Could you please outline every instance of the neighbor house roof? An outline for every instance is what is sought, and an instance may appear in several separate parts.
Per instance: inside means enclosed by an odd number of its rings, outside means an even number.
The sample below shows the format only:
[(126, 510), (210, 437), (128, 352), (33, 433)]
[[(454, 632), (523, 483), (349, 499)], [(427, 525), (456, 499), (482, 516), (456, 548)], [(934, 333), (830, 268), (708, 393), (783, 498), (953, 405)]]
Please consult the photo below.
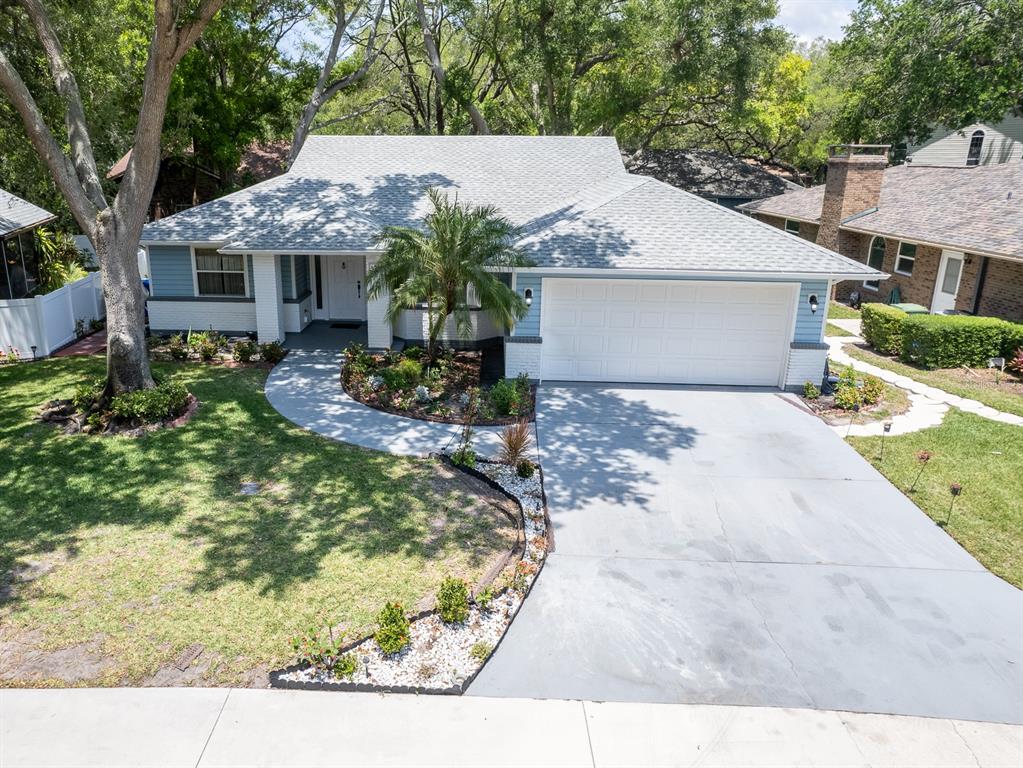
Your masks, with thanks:
[[(950, 247), (978, 253), (1023, 258), (1023, 164), (1014, 163), (952, 168), (899, 165), (885, 170), (878, 207), (848, 218), (842, 223), (843, 228), (912, 241)], [(821, 185), (742, 205), (741, 210), (811, 222), (819, 222), (825, 186)]]
[(646, 149), (629, 167), (630, 172), (653, 177), (671, 185), (706, 198), (746, 199), (751, 200), (785, 193), (802, 187), (761, 167), (716, 150), (686, 149)]
[(613, 137), (418, 136), (310, 136), (289, 173), (152, 223), (144, 229), (143, 243), (177, 242), (214, 243), (226, 252), (274, 252), (313, 253), (373, 250), (382, 227), (393, 225), (420, 226), (431, 208), (426, 191), (436, 187), (467, 203), (492, 205), (522, 231), (521, 243), (539, 266), (809, 273), (826, 275), (861, 276), (878, 274), (862, 264), (650, 178), (627, 173)]
[(4, 190), (0, 189), (0, 237), (4, 237), (29, 228), (40, 226), (55, 219), (55, 215)]

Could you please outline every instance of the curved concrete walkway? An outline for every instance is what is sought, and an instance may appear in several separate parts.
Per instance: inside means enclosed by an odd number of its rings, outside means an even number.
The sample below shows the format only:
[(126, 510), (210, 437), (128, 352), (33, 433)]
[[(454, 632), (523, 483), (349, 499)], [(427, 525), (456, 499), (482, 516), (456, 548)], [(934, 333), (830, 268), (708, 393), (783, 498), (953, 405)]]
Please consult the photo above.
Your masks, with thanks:
[[(271, 405), (287, 419), (299, 426), (329, 438), (371, 449), (400, 455), (423, 456), (452, 447), (457, 443), (461, 430), (460, 425), (429, 422), (395, 415), (376, 410), (354, 400), (345, 393), (339, 381), (342, 354), (334, 351), (292, 350), (285, 359), (272, 370), (265, 383), (265, 394)], [(478, 427), (474, 434), (474, 444), (478, 454), (493, 455), (499, 444), (500, 427)]]
[[(1023, 427), (1023, 417), (997, 410), (978, 401), (954, 395), (943, 390), (918, 382), (911, 378), (853, 358), (844, 351), (844, 344), (864, 341), (858, 337), (827, 337), (826, 340), (830, 347), (829, 357), (836, 362), (881, 379), (888, 383), (910, 392), (911, 409), (892, 419), (892, 434), (903, 434), (939, 425), (950, 406), (994, 421)], [(872, 424), (854, 425), (849, 432), (848, 427), (836, 426), (834, 430), (843, 435), (847, 433), (853, 436), (875, 436), (883, 433), (883, 423), (877, 422)]]

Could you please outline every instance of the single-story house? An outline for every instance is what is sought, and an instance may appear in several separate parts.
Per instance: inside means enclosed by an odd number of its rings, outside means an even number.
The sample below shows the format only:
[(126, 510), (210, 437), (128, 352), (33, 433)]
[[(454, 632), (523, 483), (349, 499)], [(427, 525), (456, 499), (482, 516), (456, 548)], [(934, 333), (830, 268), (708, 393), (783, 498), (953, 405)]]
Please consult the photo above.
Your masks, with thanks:
[(967, 313), (1023, 321), (1023, 162), (1010, 162), (953, 167), (925, 165), (921, 162), (887, 168), (886, 152), (860, 153), (840, 147), (829, 160), (826, 184), (743, 205), (739, 208), (761, 220), (892, 275), (884, 284), (872, 279), (837, 284), (835, 296), (844, 300), (856, 291), (864, 301), (898, 301), (922, 305), (935, 313)]
[(501, 328), (483, 310), (478, 313), (471, 342), (502, 341), (507, 376), (524, 372), (534, 379), (797, 387), (822, 378), (828, 348), (822, 340), (827, 298), (834, 281), (884, 279), (880, 271), (649, 177), (628, 174), (613, 137), (420, 136), (312, 136), (287, 174), (146, 225), (143, 238), (151, 269), (150, 325), (158, 331), (211, 327), (226, 332), (256, 332), (261, 341), (280, 340), (318, 320), (363, 322), (370, 348), (388, 348), (397, 340), (423, 339), (425, 309), (409, 309), (395, 325), (385, 320), (388, 297), (368, 298), (364, 276), (380, 256), (377, 236), (384, 225), (420, 226), (428, 210), (427, 190), (435, 186), (470, 204), (490, 203), (520, 228), (519, 247), (534, 265), (504, 273), (502, 278), (530, 303), (528, 314), (512, 328)]
[(632, 173), (650, 176), (673, 186), (730, 208), (735, 208), (741, 204), (803, 188), (802, 186), (763, 166), (751, 163), (719, 151), (702, 149), (646, 149), (635, 159), (631, 153), (625, 153), (628, 170)]
[(39, 276), (34, 230), (56, 220), (55, 215), (0, 188), (0, 258), (4, 262), (0, 274), (0, 299), (18, 299), (32, 295), (38, 286)]

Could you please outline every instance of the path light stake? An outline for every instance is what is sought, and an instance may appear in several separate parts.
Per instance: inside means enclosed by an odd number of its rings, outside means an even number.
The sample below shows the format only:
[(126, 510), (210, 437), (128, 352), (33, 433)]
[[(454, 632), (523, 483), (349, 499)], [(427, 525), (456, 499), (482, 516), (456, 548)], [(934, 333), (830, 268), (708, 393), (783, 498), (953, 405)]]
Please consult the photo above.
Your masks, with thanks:
[(995, 369), (995, 381), (997, 387), (1000, 383), (1001, 376), (1004, 371), (1006, 362), (1004, 357), (997, 357), (988, 359), (988, 369)]
[(951, 500), (949, 510), (944, 524), (946, 527), (949, 523), (956, 499), (959, 497), (962, 491), (962, 486), (958, 483), (952, 483), (950, 486)]
[(847, 433), (846, 438), (850, 436), (852, 426), (853, 426), (856, 415), (860, 409), (860, 404), (855, 404), (852, 408), (852, 412), (850, 416), (850, 421), (847, 429)]
[(927, 450), (922, 450), (917, 453), (916, 459), (920, 464), (920, 469), (909, 490), (910, 493), (915, 492), (915, 488), (921, 477), (928, 463), (932, 457), (932, 453)]
[(891, 432), (892, 426), (892, 422), (884, 422), (883, 431), (881, 437), (881, 443), (879, 463), (883, 463), (884, 452), (885, 436)]

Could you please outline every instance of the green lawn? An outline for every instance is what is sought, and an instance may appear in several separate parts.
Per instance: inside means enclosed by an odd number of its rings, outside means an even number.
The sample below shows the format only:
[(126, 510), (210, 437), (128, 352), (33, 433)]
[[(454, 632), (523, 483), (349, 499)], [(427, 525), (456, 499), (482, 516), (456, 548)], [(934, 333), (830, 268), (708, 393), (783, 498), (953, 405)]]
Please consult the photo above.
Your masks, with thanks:
[(836, 337), (847, 337), (855, 335), (832, 323), (828, 322), (825, 328), (825, 336)]
[(835, 301), (829, 301), (828, 319), (860, 319), (861, 315), (860, 311), (849, 306)]
[[(902, 490), (935, 521), (944, 524), (952, 497), (949, 489), (953, 482), (963, 486), (946, 530), (989, 570), (1018, 587), (1023, 586), (1023, 428), (999, 423), (953, 409), (940, 426), (885, 440), (884, 463), (879, 463), (880, 437), (851, 438), (850, 443)], [(914, 492), (908, 492), (921, 467), (915, 456), (923, 449), (933, 453)]]
[[(342, 622), (351, 627), (367, 626), (386, 600), (399, 600), (410, 609), (452, 572), (474, 580), (514, 538), (514, 525), (434, 461), (396, 458), (329, 441), (293, 427), (269, 407), (262, 392), (266, 372), (187, 364), (157, 365), (158, 374), (182, 379), (202, 403), (191, 423), (135, 439), (62, 435), (33, 418), (41, 403), (55, 396), (68, 396), (77, 382), (101, 374), (101, 360), (78, 358), (0, 368), (0, 597), (8, 574), (30, 573), (0, 605), (0, 685), (50, 685), (46, 664), (26, 661), (25, 649), (50, 653), (59, 667), (69, 654), (80, 675), (64, 682), (95, 685), (138, 684), (173, 669), (169, 663), (193, 643), (203, 644), (201, 684), (265, 684), (265, 671), (289, 661), (288, 639), (298, 631)], [(239, 483), (250, 479), (268, 484), (260, 496), (240, 496)]]
[(998, 410), (1023, 416), (1023, 387), (1010, 375), (1004, 375), (997, 386), (990, 378), (992, 374), (987, 371), (979, 371), (971, 376), (958, 369), (948, 369), (928, 370), (905, 364), (898, 360), (855, 345), (847, 344), (843, 348), (851, 357), (914, 379), (922, 383), (939, 388), (954, 395), (976, 400)]

